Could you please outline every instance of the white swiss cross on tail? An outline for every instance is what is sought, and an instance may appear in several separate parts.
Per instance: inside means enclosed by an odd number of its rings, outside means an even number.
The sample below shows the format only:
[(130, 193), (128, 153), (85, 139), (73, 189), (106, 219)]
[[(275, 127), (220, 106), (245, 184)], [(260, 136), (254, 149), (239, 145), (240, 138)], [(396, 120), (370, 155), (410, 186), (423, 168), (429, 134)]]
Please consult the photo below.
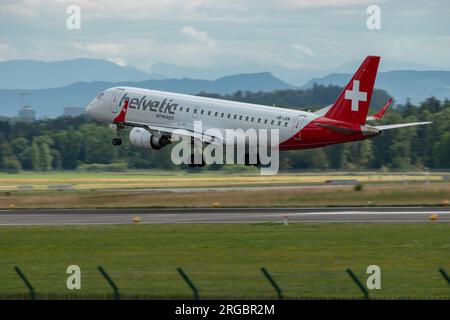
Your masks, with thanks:
[(360, 80), (353, 80), (353, 86), (352, 90), (346, 90), (345, 93), (345, 99), (347, 100), (351, 100), (351, 110), (354, 111), (358, 111), (359, 109), (359, 101), (367, 101), (367, 93), (365, 92), (359, 91), (360, 84)]

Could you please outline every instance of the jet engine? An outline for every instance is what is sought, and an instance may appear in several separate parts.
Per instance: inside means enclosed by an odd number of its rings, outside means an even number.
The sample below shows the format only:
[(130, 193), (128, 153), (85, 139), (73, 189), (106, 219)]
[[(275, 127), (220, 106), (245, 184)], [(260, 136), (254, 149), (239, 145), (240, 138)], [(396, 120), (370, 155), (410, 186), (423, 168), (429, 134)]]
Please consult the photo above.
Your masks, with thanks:
[(129, 138), (132, 145), (139, 147), (150, 149), (154, 149), (157, 150), (171, 143), (169, 138), (165, 136), (158, 136), (154, 135), (145, 129), (138, 127), (134, 127), (130, 132)]

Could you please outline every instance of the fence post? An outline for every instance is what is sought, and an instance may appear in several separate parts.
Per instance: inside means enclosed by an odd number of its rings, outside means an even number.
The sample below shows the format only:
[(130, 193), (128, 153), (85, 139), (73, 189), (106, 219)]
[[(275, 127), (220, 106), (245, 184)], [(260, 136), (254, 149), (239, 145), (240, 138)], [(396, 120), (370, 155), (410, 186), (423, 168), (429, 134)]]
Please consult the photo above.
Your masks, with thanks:
[(112, 279), (107, 273), (102, 266), (99, 266), (98, 269), (113, 289), (114, 293), (115, 300), (119, 300), (120, 298), (119, 288), (116, 285)]
[(364, 297), (367, 301), (369, 298), (369, 293), (367, 289), (362, 283), (360, 280), (353, 272), (350, 268), (347, 268), (346, 270), (347, 272), (360, 289), (363, 293), (364, 295)]
[(263, 267), (259, 270), (261, 270), (265, 277), (266, 277), (277, 292), (278, 298), (279, 300), (283, 300), (282, 289), (280, 288), (272, 277), (266, 269), (266, 268)]
[(28, 289), (30, 293), (30, 296), (31, 300), (36, 300), (36, 297), (35, 292), (33, 287), (26, 277), (25, 275), (18, 266), (15, 266), (14, 268), (17, 273)]
[(439, 268), (438, 270), (444, 278), (448, 283), (450, 286), (450, 277), (443, 268)]
[(199, 300), (199, 295), (197, 287), (194, 284), (183, 270), (180, 267), (176, 269), (180, 274), (183, 279), (184, 279), (191, 289), (193, 291), (194, 297), (195, 300)]

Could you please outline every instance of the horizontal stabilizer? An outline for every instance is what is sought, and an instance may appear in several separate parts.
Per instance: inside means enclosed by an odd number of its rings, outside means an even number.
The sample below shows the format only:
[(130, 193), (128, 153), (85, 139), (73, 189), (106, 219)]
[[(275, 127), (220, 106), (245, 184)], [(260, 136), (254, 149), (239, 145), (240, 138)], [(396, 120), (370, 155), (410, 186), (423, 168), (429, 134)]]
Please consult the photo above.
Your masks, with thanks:
[(433, 122), (416, 122), (412, 123), (394, 124), (390, 125), (374, 126), (376, 128), (382, 131), (385, 130), (400, 128), (405, 127), (421, 125), (431, 124)]

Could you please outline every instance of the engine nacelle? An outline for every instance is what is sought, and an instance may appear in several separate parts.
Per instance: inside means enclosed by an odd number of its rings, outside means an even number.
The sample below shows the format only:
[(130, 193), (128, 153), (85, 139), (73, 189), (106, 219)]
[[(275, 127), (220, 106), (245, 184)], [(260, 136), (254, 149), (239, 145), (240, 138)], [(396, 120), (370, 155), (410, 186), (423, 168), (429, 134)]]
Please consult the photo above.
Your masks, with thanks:
[(132, 145), (139, 147), (150, 149), (155, 149), (157, 150), (171, 143), (168, 137), (162, 136), (157, 136), (153, 135), (148, 131), (143, 128), (135, 127), (130, 132), (129, 138)]
[(134, 127), (130, 132), (129, 137), (131, 144), (138, 147), (150, 149), (152, 148), (150, 142), (152, 135), (151, 133), (143, 128), (138, 127)]

